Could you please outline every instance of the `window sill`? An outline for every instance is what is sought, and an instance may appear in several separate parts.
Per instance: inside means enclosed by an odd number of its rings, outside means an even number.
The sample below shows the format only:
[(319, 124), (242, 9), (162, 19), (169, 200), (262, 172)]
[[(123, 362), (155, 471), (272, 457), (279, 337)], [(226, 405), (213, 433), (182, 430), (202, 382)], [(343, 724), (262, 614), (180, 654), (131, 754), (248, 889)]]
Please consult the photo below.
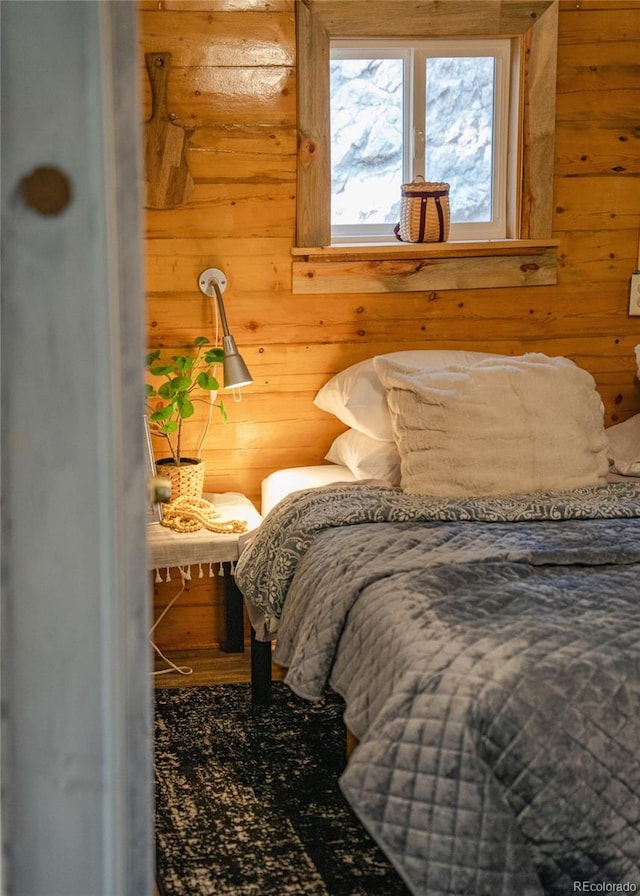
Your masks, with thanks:
[(496, 240), (492, 241), (409, 244), (404, 243), (374, 244), (342, 244), (324, 247), (293, 247), (292, 252), (292, 290), (295, 294), (379, 293), (552, 285), (556, 283), (558, 240)]

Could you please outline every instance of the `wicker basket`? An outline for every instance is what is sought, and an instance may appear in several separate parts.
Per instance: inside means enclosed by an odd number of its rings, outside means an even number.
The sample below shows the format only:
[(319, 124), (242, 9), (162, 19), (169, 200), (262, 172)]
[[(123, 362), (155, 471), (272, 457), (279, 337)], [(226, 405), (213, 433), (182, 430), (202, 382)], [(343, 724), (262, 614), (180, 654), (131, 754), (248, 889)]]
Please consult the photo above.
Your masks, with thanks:
[(163, 476), (169, 479), (171, 483), (171, 493), (170, 500), (172, 501), (181, 496), (200, 498), (203, 492), (205, 471), (205, 461), (188, 458), (181, 458), (181, 463), (178, 467), (171, 457), (156, 461), (156, 470), (159, 476)]
[(448, 240), (450, 224), (449, 183), (427, 182), (419, 176), (413, 182), (402, 185), (400, 221), (393, 230), (399, 240), (413, 243), (430, 242), (442, 242)]

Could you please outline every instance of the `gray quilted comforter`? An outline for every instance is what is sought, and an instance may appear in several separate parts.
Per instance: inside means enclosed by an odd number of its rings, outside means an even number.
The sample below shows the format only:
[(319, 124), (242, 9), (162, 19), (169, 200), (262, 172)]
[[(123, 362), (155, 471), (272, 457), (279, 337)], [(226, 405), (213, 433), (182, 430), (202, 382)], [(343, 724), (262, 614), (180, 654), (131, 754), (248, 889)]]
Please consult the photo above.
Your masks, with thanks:
[(288, 668), (287, 682), (301, 697), (319, 699), (328, 684), (346, 698), (345, 722), (361, 741), (340, 782), (348, 801), (415, 893), (424, 896), (560, 896), (581, 892), (637, 892), (640, 881), (640, 490), (623, 484), (556, 495), (489, 500), (458, 501), (405, 496), (397, 490), (364, 486), (333, 486), (297, 493), (274, 509), (240, 559), (236, 575), (247, 600), (257, 607), (277, 634), (276, 659)]

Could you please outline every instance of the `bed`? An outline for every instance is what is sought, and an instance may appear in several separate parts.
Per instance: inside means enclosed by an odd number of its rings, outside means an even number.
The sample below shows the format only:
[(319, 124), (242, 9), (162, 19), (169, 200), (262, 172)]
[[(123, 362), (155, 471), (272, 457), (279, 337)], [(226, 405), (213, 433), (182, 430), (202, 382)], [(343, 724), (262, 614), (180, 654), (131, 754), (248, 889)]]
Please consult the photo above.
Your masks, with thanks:
[[(276, 639), (275, 659), (287, 668), (287, 684), (304, 699), (320, 700), (329, 686), (345, 698), (345, 723), (359, 742), (340, 781), (345, 797), (416, 896), (557, 896), (577, 892), (635, 892), (640, 886), (640, 492), (637, 477), (618, 474), (593, 380), (565, 359), (524, 356), (523, 360), (447, 356), (425, 371), (425, 359), (389, 358), (374, 365), (371, 383), (384, 399), (377, 422), (370, 401), (332, 410), (346, 425), (393, 450), (400, 466), (386, 478), (366, 465), (351, 481), (339, 480), (279, 495), (254, 538), (245, 546), (236, 571), (259, 640)], [(496, 394), (503, 405), (495, 415)]]

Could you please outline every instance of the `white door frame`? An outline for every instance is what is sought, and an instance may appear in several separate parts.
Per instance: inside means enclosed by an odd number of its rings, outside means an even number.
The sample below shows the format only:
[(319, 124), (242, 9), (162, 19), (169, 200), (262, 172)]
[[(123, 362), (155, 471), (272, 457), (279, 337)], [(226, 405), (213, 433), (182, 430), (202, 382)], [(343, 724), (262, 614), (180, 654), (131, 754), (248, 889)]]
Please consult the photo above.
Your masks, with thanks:
[(143, 425), (144, 306), (142, 276), (140, 177), (140, 114), (136, 6), (131, 0), (75, 2), (68, 0), (6, 0), (0, 4), (2, 102), (2, 277), (0, 336), (1, 435), (2, 833), (2, 891), (9, 896), (145, 896), (152, 892), (151, 696)]

